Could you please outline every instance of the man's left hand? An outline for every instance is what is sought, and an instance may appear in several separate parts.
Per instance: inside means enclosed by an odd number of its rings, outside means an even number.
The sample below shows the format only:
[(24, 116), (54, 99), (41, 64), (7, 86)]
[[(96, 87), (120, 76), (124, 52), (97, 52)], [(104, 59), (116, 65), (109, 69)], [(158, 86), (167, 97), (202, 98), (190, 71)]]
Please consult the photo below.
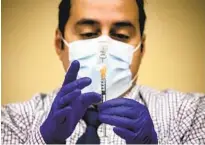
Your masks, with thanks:
[(154, 129), (153, 123), (148, 110), (145, 106), (141, 104), (134, 100), (123, 98), (117, 98), (105, 102), (99, 105), (99, 120), (103, 123), (115, 126), (113, 129), (116, 134), (125, 140), (127, 144), (145, 144), (143, 143), (150, 144), (157, 144), (158, 140), (157, 139), (157, 135)]

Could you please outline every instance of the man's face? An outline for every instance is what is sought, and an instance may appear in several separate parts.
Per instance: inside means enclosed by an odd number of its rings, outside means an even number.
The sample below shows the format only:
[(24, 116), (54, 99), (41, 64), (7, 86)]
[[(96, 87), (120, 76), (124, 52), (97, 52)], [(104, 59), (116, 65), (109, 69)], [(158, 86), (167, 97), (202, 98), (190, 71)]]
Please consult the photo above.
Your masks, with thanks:
[[(107, 35), (116, 40), (130, 44), (136, 47), (141, 40), (144, 46), (144, 40), (142, 40), (140, 33), (139, 19), (138, 8), (136, 0), (72, 0), (71, 3), (70, 17), (65, 27), (64, 36), (65, 40), (69, 43), (78, 40), (95, 38), (103, 35)], [(55, 42), (57, 54), (58, 54), (63, 64), (65, 71), (69, 66), (70, 62), (69, 61), (69, 49), (64, 44), (64, 49), (61, 48), (61, 38), (60, 40), (61, 33), (57, 29), (56, 34)], [(140, 65), (141, 60), (143, 53), (139, 48), (133, 55), (133, 59), (130, 67), (133, 77), (137, 73)]]

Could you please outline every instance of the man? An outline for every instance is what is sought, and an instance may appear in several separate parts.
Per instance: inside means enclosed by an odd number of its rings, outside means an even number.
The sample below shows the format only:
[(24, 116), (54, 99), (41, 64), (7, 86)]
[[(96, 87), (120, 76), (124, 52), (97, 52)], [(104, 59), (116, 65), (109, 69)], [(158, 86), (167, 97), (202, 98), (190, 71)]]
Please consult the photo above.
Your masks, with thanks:
[[(142, 86), (136, 85), (137, 74), (145, 49), (145, 37), (143, 34), (146, 17), (144, 11), (144, 4), (143, 0), (102, 0), (62, 0), (59, 7), (59, 25), (56, 31), (55, 42), (56, 51), (63, 64), (66, 74), (65, 79), (60, 89), (50, 94), (40, 94), (35, 96), (30, 101), (19, 104), (12, 104), (2, 107), (2, 144), (9, 144), (97, 144), (153, 144), (160, 143), (167, 144), (171, 143), (184, 144), (192, 143), (201, 144), (205, 144), (205, 95), (201, 94), (186, 94), (170, 90), (161, 92)], [(102, 97), (100, 84), (102, 80)], [(103, 87), (107, 88), (105, 93)]]

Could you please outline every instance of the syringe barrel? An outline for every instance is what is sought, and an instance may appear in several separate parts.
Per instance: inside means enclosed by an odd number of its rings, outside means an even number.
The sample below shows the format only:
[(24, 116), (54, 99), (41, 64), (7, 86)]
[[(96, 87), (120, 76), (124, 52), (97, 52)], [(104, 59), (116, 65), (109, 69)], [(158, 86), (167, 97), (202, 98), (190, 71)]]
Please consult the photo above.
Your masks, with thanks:
[(106, 80), (107, 79), (103, 78), (101, 80), (101, 94), (103, 98), (102, 102), (103, 100), (103, 102), (106, 101)]

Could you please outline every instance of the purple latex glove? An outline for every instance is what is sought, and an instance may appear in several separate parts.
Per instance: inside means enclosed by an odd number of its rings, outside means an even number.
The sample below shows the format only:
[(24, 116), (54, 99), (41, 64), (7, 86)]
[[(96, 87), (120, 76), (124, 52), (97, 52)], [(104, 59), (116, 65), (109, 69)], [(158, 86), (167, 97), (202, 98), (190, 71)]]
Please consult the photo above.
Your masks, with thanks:
[(92, 92), (81, 94), (81, 90), (85, 87), (91, 84), (91, 79), (89, 78), (83, 78), (76, 80), (80, 65), (78, 61), (74, 61), (71, 65), (65, 77), (64, 83), (63, 83), (62, 87), (54, 100), (49, 114), (47, 118), (40, 128), (40, 131), (44, 140), (47, 144), (58, 144), (65, 143), (66, 139), (71, 135), (75, 128), (78, 122), (84, 115), (87, 109), (91, 104), (96, 103), (97, 103), (101, 100), (101, 96), (99, 94)]
[(158, 140), (157, 139), (157, 135), (154, 129), (153, 123), (148, 110), (145, 106), (141, 104), (134, 100), (123, 98), (117, 98), (105, 102), (99, 105), (99, 120), (103, 123), (115, 126), (113, 129), (116, 134), (125, 140), (127, 144), (157, 144)]

